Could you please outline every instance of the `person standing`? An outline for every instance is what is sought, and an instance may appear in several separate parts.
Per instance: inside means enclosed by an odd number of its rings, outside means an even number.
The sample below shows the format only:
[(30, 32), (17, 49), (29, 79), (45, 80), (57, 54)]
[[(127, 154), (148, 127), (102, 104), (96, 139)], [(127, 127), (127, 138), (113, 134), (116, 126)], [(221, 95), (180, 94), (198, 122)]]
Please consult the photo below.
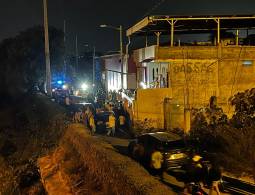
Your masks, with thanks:
[(83, 112), (83, 120), (85, 127), (89, 127), (89, 116), (88, 118), (89, 114), (89, 108), (88, 107), (84, 109)]
[(185, 176), (184, 180), (185, 185), (183, 190), (184, 194), (186, 194), (190, 191), (192, 191), (190, 184), (192, 184), (192, 183), (200, 185), (201, 182), (204, 182), (206, 174), (206, 168), (203, 162), (202, 163), (202, 158), (201, 156), (197, 154), (192, 152), (189, 160), (188, 160), (184, 166), (184, 169), (186, 173)]
[(70, 100), (69, 96), (66, 96), (65, 99), (65, 104), (67, 107), (70, 106), (71, 102), (70, 104)]
[(89, 126), (91, 133), (91, 135), (94, 135), (96, 131), (96, 128), (95, 123), (94, 116), (92, 112), (92, 111), (89, 110), (88, 117)]
[(113, 137), (115, 134), (115, 117), (113, 113), (110, 113), (109, 118), (108, 126), (108, 130), (107, 135), (110, 136), (112, 134)]
[(125, 128), (125, 118), (124, 114), (121, 114), (119, 117), (119, 126), (123, 131)]
[(212, 165), (210, 169), (209, 170), (208, 178), (209, 182), (209, 186), (210, 190), (209, 191), (209, 195), (220, 195), (219, 184), (222, 177), (222, 171), (216, 158), (212, 161)]

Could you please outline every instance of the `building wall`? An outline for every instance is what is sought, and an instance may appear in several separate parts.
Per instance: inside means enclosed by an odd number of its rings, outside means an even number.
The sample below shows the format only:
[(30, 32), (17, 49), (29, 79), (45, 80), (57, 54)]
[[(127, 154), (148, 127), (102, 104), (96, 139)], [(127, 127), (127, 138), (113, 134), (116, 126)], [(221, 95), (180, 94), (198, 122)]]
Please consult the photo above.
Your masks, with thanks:
[[(242, 47), (238, 46), (232, 47), (208, 47), (201, 46), (197, 47), (178, 47), (166, 48), (162, 47), (156, 48), (156, 62), (161, 63), (163, 62), (168, 63), (169, 75), (169, 90), (171, 93), (166, 94), (161, 92), (161, 89), (147, 90), (138, 91), (136, 103), (139, 109), (135, 108), (135, 112), (141, 115), (145, 118), (147, 114), (154, 120), (162, 121), (155, 127), (160, 128), (164, 128), (164, 123), (161, 122), (165, 120), (162, 110), (163, 108), (160, 103), (168, 95), (171, 99), (170, 103), (171, 117), (171, 127), (185, 127), (184, 116), (184, 108), (189, 107), (200, 108), (209, 104), (209, 100), (211, 96), (217, 96), (219, 105), (223, 108), (224, 112), (230, 116), (233, 112), (233, 108), (230, 106), (228, 101), (231, 96), (238, 92), (255, 87), (255, 47)], [(155, 109), (153, 110), (152, 114), (148, 114), (151, 111), (149, 105), (155, 105)]]
[(156, 51), (156, 47), (155, 45), (153, 46), (147, 47), (135, 50), (134, 50), (133, 54), (135, 63), (138, 65), (138, 64), (148, 60), (154, 60), (155, 58)]
[(136, 62), (134, 61), (134, 57), (132, 53), (130, 56), (129, 54), (127, 65), (128, 63), (128, 69), (127, 84), (127, 88), (130, 89), (136, 89), (137, 85), (136, 80), (137, 73), (136, 75)]
[(149, 120), (151, 126), (155, 127), (156, 128), (162, 128), (164, 125), (164, 99), (167, 97), (172, 97), (171, 90), (171, 89), (166, 88), (164, 89), (140, 89), (137, 91), (136, 98), (133, 105), (133, 111), (134, 109), (133, 115), (135, 120), (143, 120), (141, 121)]
[(121, 69), (121, 63), (119, 54), (113, 54), (115, 55), (111, 55), (103, 56), (101, 57), (102, 61), (102, 66), (103, 64), (102, 71), (102, 75), (103, 73), (102, 79), (105, 86), (108, 91), (113, 90), (117, 90), (121, 89), (121, 73), (120, 75)]
[[(102, 66), (102, 80), (106, 87), (107, 91), (113, 90), (117, 91), (121, 89), (121, 62), (120, 55), (118, 54), (115, 54), (111, 55), (101, 56), (100, 58)], [(136, 89), (136, 64), (134, 60), (133, 59), (133, 55), (127, 56), (129, 55), (125, 55), (124, 57), (123, 55), (123, 87), (126, 89)]]

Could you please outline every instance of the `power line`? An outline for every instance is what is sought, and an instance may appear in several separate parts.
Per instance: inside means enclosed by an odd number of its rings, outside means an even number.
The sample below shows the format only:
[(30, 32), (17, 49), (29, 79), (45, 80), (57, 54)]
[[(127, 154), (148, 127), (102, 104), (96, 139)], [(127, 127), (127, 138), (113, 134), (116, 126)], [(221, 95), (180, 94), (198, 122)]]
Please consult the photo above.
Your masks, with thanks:
[(151, 8), (142, 16), (143, 18), (149, 15), (154, 11), (167, 0), (159, 0), (154, 4), (155, 5), (151, 7), (153, 8)]

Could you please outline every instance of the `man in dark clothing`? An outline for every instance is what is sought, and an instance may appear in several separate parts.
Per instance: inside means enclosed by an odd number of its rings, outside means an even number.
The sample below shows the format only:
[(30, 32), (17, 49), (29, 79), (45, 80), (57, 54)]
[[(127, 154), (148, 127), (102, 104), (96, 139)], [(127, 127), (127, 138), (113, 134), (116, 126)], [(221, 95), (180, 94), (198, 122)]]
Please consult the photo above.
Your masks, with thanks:
[(220, 181), (222, 177), (222, 171), (216, 158), (214, 159), (213, 159), (211, 163), (212, 163), (210, 170), (209, 168), (208, 179), (208, 185), (210, 189), (209, 194), (210, 195), (211, 195), (215, 194), (220, 195), (220, 192), (218, 186)]
[(200, 185), (199, 183), (202, 182), (204, 182), (206, 177), (207, 172), (207, 168), (202, 161), (202, 157), (196, 154), (190, 157), (190, 159), (184, 167), (185, 171), (186, 172), (184, 181), (185, 185), (184, 189), (184, 193), (188, 193), (187, 192), (189, 189), (191, 183), (194, 183)]

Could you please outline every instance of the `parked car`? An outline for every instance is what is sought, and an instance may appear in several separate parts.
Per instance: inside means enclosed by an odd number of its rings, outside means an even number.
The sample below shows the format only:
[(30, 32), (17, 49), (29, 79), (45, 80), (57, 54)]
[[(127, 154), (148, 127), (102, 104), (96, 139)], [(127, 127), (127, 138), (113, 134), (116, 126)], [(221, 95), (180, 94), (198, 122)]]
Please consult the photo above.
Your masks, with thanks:
[(69, 97), (69, 91), (67, 90), (65, 90), (61, 88), (56, 88), (52, 90), (52, 95), (56, 102), (60, 104), (64, 104), (63, 105), (65, 104), (65, 99), (68, 95)]
[(170, 171), (174, 169), (178, 169), (182, 167), (182, 166), (188, 159), (188, 151), (185, 144), (184, 140), (179, 136), (175, 134), (163, 132), (157, 132), (153, 133), (147, 133), (137, 137), (136, 139), (130, 142), (128, 147), (129, 153), (131, 157), (138, 161), (146, 167), (155, 170), (159, 170)]
[(106, 133), (107, 131), (109, 119), (110, 114), (113, 114), (114, 116), (114, 112), (112, 111), (102, 111), (97, 113), (96, 112), (95, 117), (96, 131), (100, 133)]

